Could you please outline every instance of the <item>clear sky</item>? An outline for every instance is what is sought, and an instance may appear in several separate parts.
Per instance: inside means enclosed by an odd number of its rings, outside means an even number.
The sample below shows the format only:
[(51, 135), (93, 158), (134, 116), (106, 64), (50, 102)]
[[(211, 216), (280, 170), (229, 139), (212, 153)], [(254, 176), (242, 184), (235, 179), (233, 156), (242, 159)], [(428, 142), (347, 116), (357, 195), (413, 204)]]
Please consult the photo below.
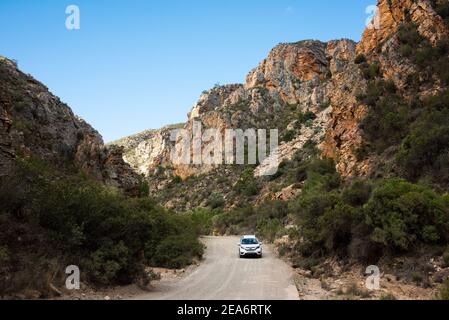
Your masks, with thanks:
[[(78, 114), (92, 125), (109, 141), (148, 129), (185, 121), (187, 114), (201, 93), (215, 84), (242, 83), (247, 73), (266, 57), (271, 48), (281, 42), (293, 42), (306, 39), (327, 40), (345, 38), (359, 40), (368, 15), (365, 11), (368, 6), (377, 4), (375, 0), (140, 0), (0, 0), (0, 55), (18, 60), (20, 69), (31, 74), (46, 85)], [(81, 29), (69, 31), (65, 28), (66, 6), (76, 4), (81, 11)]]

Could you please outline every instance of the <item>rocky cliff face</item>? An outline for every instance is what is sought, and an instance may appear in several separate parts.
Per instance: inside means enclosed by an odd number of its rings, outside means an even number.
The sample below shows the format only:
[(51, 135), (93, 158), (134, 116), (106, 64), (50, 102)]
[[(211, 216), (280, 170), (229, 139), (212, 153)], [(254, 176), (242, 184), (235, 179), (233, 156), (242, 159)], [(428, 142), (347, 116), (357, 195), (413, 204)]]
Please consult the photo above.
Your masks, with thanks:
[(367, 28), (363, 34), (362, 39), (357, 48), (358, 53), (363, 53), (369, 55), (391, 37), (397, 30), (400, 25), (408, 16), (418, 27), (418, 32), (433, 44), (435, 44), (449, 33), (445, 26), (443, 19), (437, 15), (429, 0), (379, 0), (377, 15), (373, 20), (371, 25)]
[(68, 165), (80, 169), (91, 177), (108, 185), (120, 188), (131, 194), (136, 194), (140, 178), (133, 171), (130, 166), (123, 161), (121, 150), (116, 147), (105, 147), (102, 138), (99, 133), (83, 120), (74, 115), (71, 109), (50, 93), (46, 87), (28, 75), (21, 72), (13, 61), (0, 57), (0, 175), (6, 175), (17, 157), (38, 157), (55, 166), (62, 168)]
[[(260, 65), (249, 73), (245, 85), (240, 84), (216, 87), (204, 93), (192, 109), (184, 128), (192, 132), (193, 121), (199, 121), (204, 128), (216, 128), (223, 131), (228, 128), (278, 129), (281, 133), (287, 131), (295, 131), (295, 138), (282, 144), (279, 153), (280, 161), (288, 159), (310, 139), (319, 145), (327, 135), (326, 143), (322, 145), (323, 155), (336, 157), (340, 154), (338, 148), (351, 149), (358, 141), (353, 137), (357, 135), (356, 123), (343, 123), (335, 134), (325, 133), (336, 116), (334, 105), (346, 110), (352, 105), (354, 109), (355, 91), (362, 79), (357, 67), (354, 63), (356, 43), (349, 40), (340, 40), (327, 43), (316, 41), (306, 41), (290, 44), (282, 44), (276, 47)], [(169, 141), (169, 134), (166, 128), (158, 131), (151, 131), (123, 139), (114, 143), (125, 148), (125, 160), (142, 173), (150, 175), (158, 165), (170, 163), (169, 148), (174, 146)], [(175, 174), (185, 178), (192, 175), (208, 172), (211, 167), (177, 166), (173, 165)], [(299, 112), (312, 112), (317, 115), (313, 121), (299, 130), (295, 130), (297, 121), (295, 114)], [(344, 134), (351, 135), (351, 144), (342, 146), (335, 140)], [(262, 164), (256, 171), (256, 175), (261, 175), (266, 165)], [(351, 171), (342, 165), (342, 171)], [(347, 99), (352, 93), (353, 99)]]
[[(339, 40), (326, 43), (311, 40), (288, 44), (280, 44), (269, 53), (268, 57), (249, 73), (244, 84), (239, 84), (216, 87), (204, 93), (190, 112), (184, 128), (192, 132), (193, 121), (199, 121), (204, 128), (217, 128), (223, 131), (227, 128), (248, 128), (279, 129), (281, 136), (287, 133), (294, 136), (281, 142), (279, 150), (280, 162), (290, 159), (309, 142), (317, 143), (322, 157), (334, 158), (339, 173), (344, 177), (362, 176), (369, 175), (379, 160), (374, 154), (359, 160), (355, 153), (363, 144), (363, 131), (360, 125), (367, 113), (367, 106), (357, 98), (367, 90), (368, 81), (355, 57), (362, 56), (369, 64), (375, 62), (383, 78), (392, 81), (407, 96), (407, 78), (417, 72), (416, 66), (400, 54), (401, 47), (398, 40), (398, 28), (406, 21), (416, 24), (418, 33), (434, 45), (449, 34), (444, 19), (435, 12), (431, 0), (379, 0), (377, 17), (373, 21), (373, 25), (367, 28), (358, 44), (350, 40)], [(142, 173), (150, 177), (158, 165), (170, 169), (165, 178), (175, 175), (185, 178), (211, 172), (216, 173), (218, 168), (203, 166), (178, 166), (170, 164), (169, 149), (174, 145), (167, 142), (166, 129), (128, 138), (119, 143), (127, 150), (125, 160)], [(426, 95), (439, 90), (438, 82), (429, 82), (420, 88), (420, 94)], [(312, 112), (315, 116), (305, 124), (298, 123), (298, 113)], [(262, 176), (268, 165), (266, 161), (254, 170), (255, 176)], [(156, 185), (160, 188), (160, 179)]]

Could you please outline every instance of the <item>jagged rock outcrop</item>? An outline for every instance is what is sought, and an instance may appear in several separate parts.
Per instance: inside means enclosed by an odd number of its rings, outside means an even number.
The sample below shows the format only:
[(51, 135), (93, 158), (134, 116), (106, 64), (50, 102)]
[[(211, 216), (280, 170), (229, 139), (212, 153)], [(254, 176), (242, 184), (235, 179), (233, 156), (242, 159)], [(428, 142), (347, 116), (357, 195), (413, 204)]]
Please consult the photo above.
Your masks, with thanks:
[(21, 72), (13, 61), (0, 57), (0, 175), (7, 175), (17, 156), (26, 157), (38, 157), (57, 167), (63, 167), (71, 164), (80, 169), (93, 178), (102, 181), (108, 185), (124, 189), (128, 194), (138, 194), (139, 176), (124, 162), (120, 150), (116, 148), (106, 148), (99, 133), (83, 120), (74, 115), (71, 109), (48, 91), (46, 87), (28, 75)]
[(395, 33), (402, 22), (409, 16), (411, 20), (418, 26), (418, 32), (433, 44), (435, 44), (444, 37), (448, 35), (443, 19), (435, 12), (429, 0), (379, 0), (377, 13), (371, 24), (363, 34), (362, 39), (357, 48), (357, 53), (371, 54), (376, 48), (387, 40)]
[[(434, 44), (449, 35), (445, 22), (436, 12), (429, 0), (378, 0), (378, 15), (373, 23), (376, 28), (368, 27), (359, 43), (344, 39), (326, 43), (310, 40), (276, 46), (262, 62), (248, 74), (245, 83), (216, 87), (203, 93), (189, 114), (187, 122), (183, 128), (192, 133), (194, 121), (200, 122), (203, 128), (216, 128), (222, 131), (228, 128), (250, 128), (279, 129), (281, 136), (287, 132), (294, 133), (293, 138), (281, 143), (277, 155), (280, 162), (291, 159), (294, 154), (310, 141), (318, 145), (322, 156), (334, 159), (339, 173), (344, 177), (363, 176), (370, 175), (378, 159), (374, 155), (359, 160), (355, 153), (364, 144), (361, 124), (367, 114), (367, 107), (358, 98), (367, 88), (367, 80), (355, 58), (363, 54), (368, 64), (376, 60), (384, 80), (393, 80), (398, 89), (406, 95), (407, 78), (417, 72), (415, 64), (401, 55), (397, 32), (400, 25), (408, 20), (415, 23), (420, 34)], [(150, 176), (159, 164), (171, 170), (167, 177), (177, 175), (185, 179), (192, 176), (217, 172), (213, 166), (173, 165), (168, 157), (173, 145), (158, 136), (161, 132), (155, 131), (148, 135), (143, 134), (138, 137), (139, 143), (118, 143), (126, 148), (126, 161), (141, 172)], [(439, 91), (438, 81), (422, 83), (419, 94), (426, 95)], [(316, 117), (305, 125), (299, 125), (296, 116), (299, 112), (313, 112)], [(254, 170), (255, 177), (261, 177), (268, 168), (271, 159), (267, 159)], [(133, 137), (123, 141), (133, 141)]]
[[(204, 129), (215, 128), (223, 131), (230, 128), (278, 129), (282, 132), (295, 126), (295, 112), (313, 111), (318, 117), (308, 126), (303, 128), (296, 138), (280, 147), (280, 161), (288, 159), (309, 140), (320, 143), (330, 120), (330, 94), (334, 89), (333, 75), (338, 76), (348, 71), (345, 66), (355, 57), (355, 43), (349, 40), (342, 40), (329, 43), (317, 41), (306, 41), (290, 44), (282, 44), (276, 47), (262, 63), (248, 74), (246, 83), (242, 85), (237, 84), (217, 87), (203, 93), (189, 114), (184, 128), (192, 133), (194, 121), (200, 122)], [(125, 147), (125, 160), (142, 173), (149, 175), (159, 165), (170, 163), (168, 148), (173, 147), (173, 143), (168, 143), (166, 129), (158, 131), (151, 131), (127, 138), (113, 143)], [(189, 166), (173, 165), (174, 174), (183, 177), (209, 172), (212, 166)], [(266, 168), (263, 163), (255, 174), (260, 176)], [(165, 132), (165, 139), (161, 139), (161, 132)]]
[(337, 169), (344, 177), (355, 175), (366, 174), (368, 170), (367, 162), (358, 162), (353, 151), (361, 145), (362, 141), (362, 133), (358, 125), (365, 115), (365, 110), (364, 106), (357, 102), (357, 93), (364, 89), (366, 85), (358, 66), (354, 63), (355, 55), (355, 43), (347, 42), (330, 42), (327, 49), (328, 58), (334, 63), (331, 64), (332, 80), (332, 87), (328, 92), (328, 98), (332, 107), (331, 115), (331, 119), (325, 130), (325, 138), (320, 147), (322, 152), (322, 156), (334, 159), (337, 164)]
[(128, 137), (115, 141), (108, 145), (112, 147), (117, 146), (123, 148), (123, 159), (132, 166), (135, 171), (145, 176), (149, 176), (155, 172), (159, 166), (170, 166), (170, 155), (169, 153), (174, 144), (174, 142), (170, 140), (171, 131), (182, 128), (185, 125), (181, 124), (182, 125), (174, 125), (165, 127), (159, 130), (150, 130)]
[(293, 104), (299, 103), (307, 107), (312, 103), (319, 104), (319, 94), (315, 92), (317, 83), (328, 77), (329, 68), (329, 64), (325, 54), (326, 44), (319, 41), (303, 41), (293, 44), (282, 44), (274, 48), (269, 55), (258, 67), (251, 71), (247, 77), (245, 88), (250, 89), (260, 87), (266, 88), (274, 95), (278, 95), (282, 100), (288, 103)]

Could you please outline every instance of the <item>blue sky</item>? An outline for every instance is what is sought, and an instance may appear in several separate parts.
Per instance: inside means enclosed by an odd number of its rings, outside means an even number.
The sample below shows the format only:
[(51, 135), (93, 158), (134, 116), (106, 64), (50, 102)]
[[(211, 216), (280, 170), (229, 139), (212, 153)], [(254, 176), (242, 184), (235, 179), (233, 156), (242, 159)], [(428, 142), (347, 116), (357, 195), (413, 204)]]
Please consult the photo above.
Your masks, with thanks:
[[(293, 42), (305, 39), (327, 40), (345, 38), (359, 40), (367, 17), (365, 10), (369, 5), (377, 4), (375, 0), (270, 0), (70, 0), (0, 0), (0, 55), (18, 60), (20, 69), (31, 74), (46, 85), (78, 114), (91, 124), (109, 141), (147, 129), (185, 121), (187, 114), (201, 93), (215, 84), (242, 83), (247, 73), (266, 57), (271, 48), (281, 42)], [(81, 11), (81, 29), (69, 31), (65, 28), (66, 6), (76, 4)]]

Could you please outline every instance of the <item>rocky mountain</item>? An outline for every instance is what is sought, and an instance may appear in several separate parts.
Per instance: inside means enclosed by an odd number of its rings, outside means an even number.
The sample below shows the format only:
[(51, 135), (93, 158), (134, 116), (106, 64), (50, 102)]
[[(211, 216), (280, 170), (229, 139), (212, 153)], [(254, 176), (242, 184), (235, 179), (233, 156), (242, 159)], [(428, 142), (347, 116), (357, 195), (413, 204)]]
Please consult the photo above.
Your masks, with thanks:
[(99, 133), (83, 120), (76, 116), (69, 107), (49, 92), (45, 86), (19, 70), (15, 62), (0, 56), (0, 176), (8, 175), (15, 160), (19, 157), (37, 157), (61, 169), (70, 166), (82, 171), (95, 180), (101, 181), (110, 186), (121, 188), (130, 194), (136, 194), (140, 177), (123, 161), (121, 148), (111, 146), (106, 147)]
[[(360, 150), (366, 148), (367, 138), (363, 126), (369, 112), (367, 101), (360, 98), (372, 85), (372, 79), (378, 77), (391, 82), (404, 97), (411, 97), (410, 87), (406, 84), (420, 71), (413, 60), (403, 54), (399, 30), (406, 24), (416, 25), (418, 34), (432, 46), (437, 46), (449, 33), (443, 14), (437, 14), (435, 7), (444, 2), (423, 0), (379, 0), (377, 15), (364, 33), (359, 44), (346, 39), (326, 43), (311, 40), (279, 45), (270, 52), (267, 58), (248, 74), (245, 84), (218, 86), (203, 93), (189, 114), (184, 128), (192, 132), (193, 121), (199, 121), (204, 128), (217, 128), (223, 131), (227, 128), (250, 128), (279, 129), (283, 140), (279, 149), (280, 161), (288, 161), (307, 144), (317, 144), (321, 157), (334, 159), (338, 171), (343, 178), (379, 175), (378, 166), (386, 161), (385, 154), (373, 152), (360, 156)], [(178, 177), (185, 179), (194, 176), (211, 174), (215, 176), (220, 175), (220, 169), (208, 166), (178, 166), (171, 163), (169, 156), (174, 143), (169, 140), (168, 127), (158, 131), (152, 131), (122, 140), (116, 144), (125, 147), (125, 160), (135, 169), (147, 176), (154, 196), (166, 192), (163, 182)], [(438, 81), (422, 81), (418, 91), (421, 98), (442, 90), (444, 86)], [(253, 172), (256, 177), (261, 176), (267, 164), (261, 163)], [(163, 169), (163, 178), (155, 178)]]

